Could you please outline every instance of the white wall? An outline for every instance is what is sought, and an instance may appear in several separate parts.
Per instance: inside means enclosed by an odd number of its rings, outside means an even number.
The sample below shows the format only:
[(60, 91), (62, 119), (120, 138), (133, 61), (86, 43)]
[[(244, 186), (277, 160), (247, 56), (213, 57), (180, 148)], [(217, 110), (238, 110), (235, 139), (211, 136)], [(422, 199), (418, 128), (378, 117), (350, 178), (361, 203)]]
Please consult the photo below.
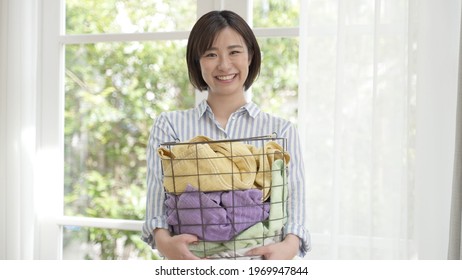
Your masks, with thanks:
[(447, 259), (449, 228), (450, 199), (452, 184), (452, 177), (455, 137), (455, 116), (457, 89), (461, 1), (422, 0), (415, 1), (419, 8), (418, 25), (417, 98), (416, 175), (417, 217), (416, 231), (418, 235), (418, 245), (419, 259)]

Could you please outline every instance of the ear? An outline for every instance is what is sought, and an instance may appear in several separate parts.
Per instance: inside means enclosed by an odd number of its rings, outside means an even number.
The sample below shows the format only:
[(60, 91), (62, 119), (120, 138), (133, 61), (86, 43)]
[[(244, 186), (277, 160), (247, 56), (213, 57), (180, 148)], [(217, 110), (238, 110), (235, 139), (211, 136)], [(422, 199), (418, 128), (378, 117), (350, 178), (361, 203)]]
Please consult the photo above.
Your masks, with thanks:
[(248, 59), (248, 66), (250, 66), (252, 62), (253, 57), (253, 53), (249, 52)]

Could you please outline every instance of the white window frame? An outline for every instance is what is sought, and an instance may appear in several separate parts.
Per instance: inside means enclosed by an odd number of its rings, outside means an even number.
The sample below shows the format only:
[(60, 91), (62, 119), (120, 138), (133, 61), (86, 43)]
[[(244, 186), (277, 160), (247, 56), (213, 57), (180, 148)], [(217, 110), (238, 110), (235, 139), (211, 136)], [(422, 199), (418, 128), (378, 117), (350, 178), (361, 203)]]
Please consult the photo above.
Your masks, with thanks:
[[(64, 30), (65, 10), (65, 0), (41, 0), (39, 6), (39, 10), (41, 27), (39, 37), (39, 73), (37, 143), (37, 174), (36, 178), (37, 204), (36, 259), (62, 259), (62, 253), (63, 226), (78, 226), (141, 231), (143, 221), (65, 216), (63, 212), (64, 182), (64, 48), (66, 44), (109, 42), (159, 40), (187, 40), (190, 31), (158, 32), (130, 34), (96, 34), (66, 35)], [(198, 17), (211, 10), (219, 10), (226, 9), (235, 11), (251, 24), (253, 20), (252, 15), (253, 4), (252, 0), (239, 1), (229, 0), (197, 0), (197, 13)], [(298, 37), (299, 31), (298, 27), (290, 28), (257, 28), (253, 30), (257, 37)]]

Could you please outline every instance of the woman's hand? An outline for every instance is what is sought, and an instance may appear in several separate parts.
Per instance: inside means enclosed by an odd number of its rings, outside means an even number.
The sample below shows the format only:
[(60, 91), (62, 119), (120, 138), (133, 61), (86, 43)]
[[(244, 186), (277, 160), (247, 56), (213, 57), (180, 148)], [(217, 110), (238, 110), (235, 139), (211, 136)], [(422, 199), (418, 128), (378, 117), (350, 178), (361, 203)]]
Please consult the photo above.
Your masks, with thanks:
[(270, 260), (291, 260), (297, 255), (299, 247), (299, 238), (292, 234), (288, 234), (282, 242), (275, 243), (259, 247), (250, 250), (245, 254), (248, 256), (256, 256), (258, 255), (263, 256), (263, 259)]
[(189, 234), (183, 234), (171, 236), (169, 231), (166, 229), (158, 228), (154, 230), (156, 246), (160, 253), (168, 259), (171, 260), (196, 260), (200, 259), (189, 251), (188, 247), (189, 244), (197, 242), (198, 240), (197, 236)]

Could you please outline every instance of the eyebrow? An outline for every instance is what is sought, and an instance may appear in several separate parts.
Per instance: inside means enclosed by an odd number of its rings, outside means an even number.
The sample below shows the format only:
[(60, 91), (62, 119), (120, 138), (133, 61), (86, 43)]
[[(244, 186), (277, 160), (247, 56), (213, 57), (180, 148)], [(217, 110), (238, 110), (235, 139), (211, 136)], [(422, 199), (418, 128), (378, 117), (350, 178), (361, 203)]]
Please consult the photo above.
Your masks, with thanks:
[[(227, 47), (228, 51), (230, 49), (242, 48), (241, 49), (245, 48), (241, 45), (231, 45)], [(210, 48), (205, 51), (218, 50), (218, 48), (214, 47), (212, 47)]]

